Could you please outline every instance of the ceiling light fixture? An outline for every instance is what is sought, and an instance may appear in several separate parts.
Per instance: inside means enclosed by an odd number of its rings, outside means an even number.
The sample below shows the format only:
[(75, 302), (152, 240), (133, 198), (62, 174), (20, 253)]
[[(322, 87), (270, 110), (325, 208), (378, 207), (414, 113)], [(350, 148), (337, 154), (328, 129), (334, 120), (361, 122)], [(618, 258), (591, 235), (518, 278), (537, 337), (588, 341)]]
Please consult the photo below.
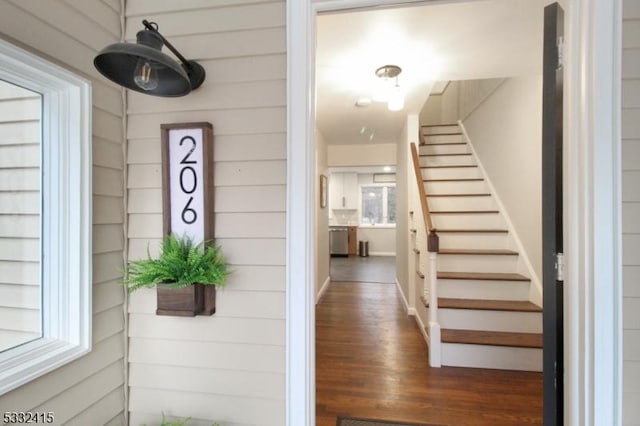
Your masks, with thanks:
[[(100, 51), (94, 59), (94, 65), (102, 75), (120, 85), (132, 90), (155, 96), (170, 97), (184, 96), (200, 86), (205, 78), (205, 69), (195, 61), (188, 60), (177, 51), (158, 31), (158, 24), (143, 19), (144, 30), (139, 31), (136, 36), (136, 44), (128, 43), (117, 43), (109, 45)], [(180, 60), (180, 63), (161, 51), (163, 44)]]
[(398, 75), (403, 71), (398, 65), (384, 65), (375, 70), (375, 74), (379, 79), (377, 88), (372, 99), (379, 102), (387, 102), (387, 108), (392, 111), (398, 111), (404, 109), (404, 94), (399, 86)]
[(366, 107), (372, 104), (372, 99), (367, 97), (362, 97), (357, 100), (355, 104), (358, 107)]

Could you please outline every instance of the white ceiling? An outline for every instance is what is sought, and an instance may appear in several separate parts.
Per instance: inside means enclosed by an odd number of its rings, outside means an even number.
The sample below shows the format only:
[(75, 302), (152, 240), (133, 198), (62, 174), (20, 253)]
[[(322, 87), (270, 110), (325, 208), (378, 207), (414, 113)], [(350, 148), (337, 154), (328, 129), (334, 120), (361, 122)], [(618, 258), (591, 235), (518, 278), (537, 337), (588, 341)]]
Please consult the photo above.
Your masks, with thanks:
[[(475, 0), (477, 1), (425, 5), (382, 10), (378, 9), (319, 15), (317, 21), (316, 80), (317, 88), (316, 116), (318, 128), (329, 144), (372, 143), (396, 143), (407, 113), (419, 113), (435, 81), (491, 78), (542, 73), (542, 43), (543, 7), (550, 0)], [(375, 102), (367, 107), (355, 107), (355, 101), (364, 96), (371, 97), (376, 78), (374, 70), (385, 64), (399, 65), (403, 69), (398, 82), (406, 93), (405, 110), (397, 112), (388, 111), (385, 104)]]

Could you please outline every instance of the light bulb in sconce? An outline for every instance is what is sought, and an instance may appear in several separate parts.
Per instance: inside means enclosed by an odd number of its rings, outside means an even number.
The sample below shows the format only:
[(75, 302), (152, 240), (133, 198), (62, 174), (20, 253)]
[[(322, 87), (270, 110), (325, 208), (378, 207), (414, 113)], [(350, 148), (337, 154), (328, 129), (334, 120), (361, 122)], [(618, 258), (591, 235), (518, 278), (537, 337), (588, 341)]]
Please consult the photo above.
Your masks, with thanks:
[(401, 111), (404, 107), (404, 95), (398, 84), (396, 84), (391, 92), (390, 96), (388, 100), (388, 110), (393, 111)]
[(157, 71), (153, 65), (149, 63), (146, 59), (140, 58), (137, 63), (136, 67), (134, 71), (134, 81), (137, 86), (146, 91), (153, 90), (157, 88), (158, 84), (158, 78)]

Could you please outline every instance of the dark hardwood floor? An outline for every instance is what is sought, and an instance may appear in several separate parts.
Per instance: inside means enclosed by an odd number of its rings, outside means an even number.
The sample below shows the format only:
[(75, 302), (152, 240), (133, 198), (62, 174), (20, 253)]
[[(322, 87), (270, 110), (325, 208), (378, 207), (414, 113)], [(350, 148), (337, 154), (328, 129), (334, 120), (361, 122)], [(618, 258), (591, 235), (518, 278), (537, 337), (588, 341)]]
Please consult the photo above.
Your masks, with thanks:
[(414, 319), (406, 315), (396, 285), (350, 282), (331, 285), (316, 308), (316, 421), (318, 426), (335, 426), (338, 415), (412, 422), (421, 422), (454, 426), (463, 425), (527, 425), (542, 424), (542, 374), (538, 373), (446, 367), (432, 369), (428, 366), (426, 345)]

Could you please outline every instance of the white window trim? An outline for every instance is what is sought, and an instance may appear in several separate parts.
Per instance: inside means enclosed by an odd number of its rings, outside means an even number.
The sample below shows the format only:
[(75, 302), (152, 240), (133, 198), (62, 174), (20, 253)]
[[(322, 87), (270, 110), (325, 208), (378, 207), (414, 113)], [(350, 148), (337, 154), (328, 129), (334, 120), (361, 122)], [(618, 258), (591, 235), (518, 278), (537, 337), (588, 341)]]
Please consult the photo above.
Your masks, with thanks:
[(362, 187), (379, 187), (386, 188), (391, 187), (395, 188), (396, 186), (395, 182), (393, 183), (380, 183), (358, 184), (358, 227), (361, 228), (384, 229), (385, 228), (396, 228), (396, 223), (387, 223), (388, 217), (387, 205), (388, 195), (388, 190), (383, 192), (383, 218), (386, 222), (382, 224), (364, 224), (362, 220), (362, 215), (363, 211), (362, 206)]
[(0, 395), (43, 375), (91, 351), (92, 313), (92, 167), (91, 144), (91, 87), (89, 81), (0, 39), (0, 78), (42, 94), (42, 138), (41, 142), (42, 164), (41, 194), (42, 198), (41, 271), (43, 337), (0, 353)]

